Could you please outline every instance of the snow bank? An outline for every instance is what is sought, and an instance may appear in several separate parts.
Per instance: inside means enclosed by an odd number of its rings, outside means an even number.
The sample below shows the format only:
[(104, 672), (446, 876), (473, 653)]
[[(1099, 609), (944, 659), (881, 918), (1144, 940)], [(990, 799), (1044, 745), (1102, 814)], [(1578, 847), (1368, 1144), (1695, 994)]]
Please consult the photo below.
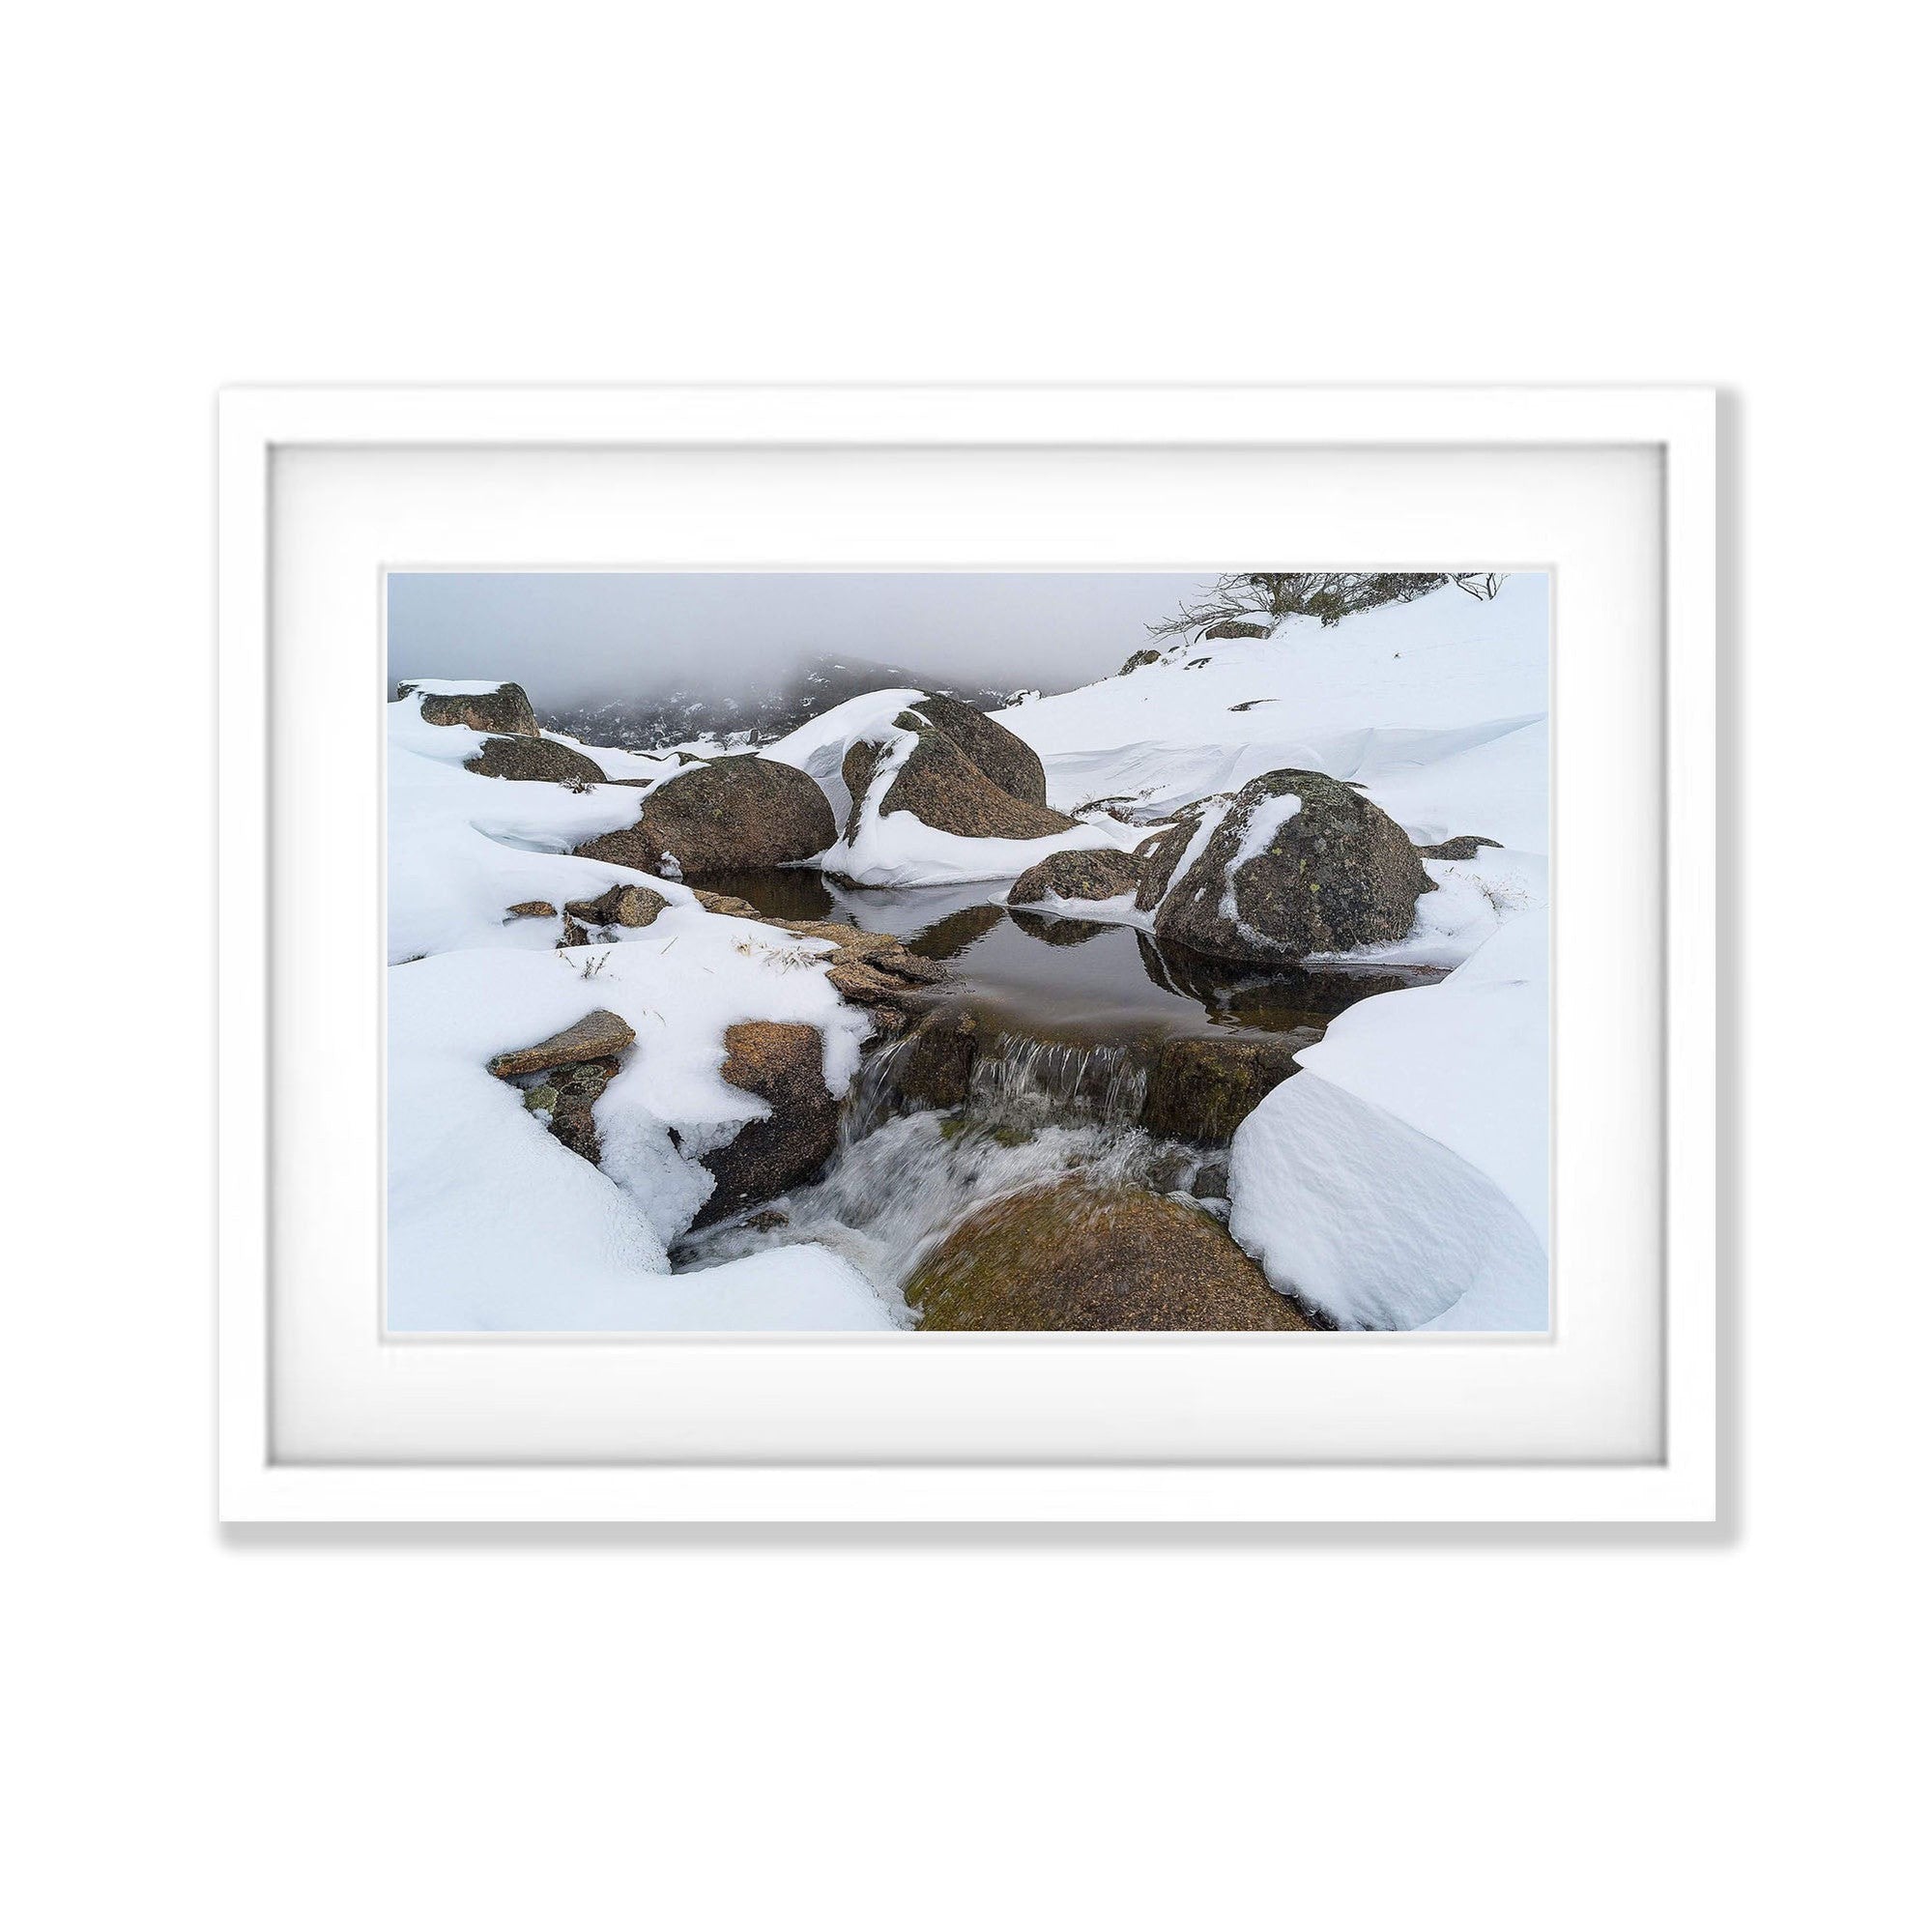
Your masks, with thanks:
[[(726, 1025), (748, 1018), (803, 1021), (822, 1030), (828, 1085), (843, 1093), (856, 1068), (866, 1018), (842, 1003), (811, 961), (822, 942), (771, 947), (769, 930), (688, 906), (673, 908), (624, 944), (555, 952), (460, 951), (390, 968), (389, 1015), (389, 1325), (392, 1330), (535, 1330), (892, 1328), (893, 1314), (860, 1274), (819, 1248), (791, 1249), (786, 1267), (741, 1261), (684, 1276), (670, 1276), (665, 1246), (685, 1228), (713, 1187), (696, 1158), (769, 1109), (720, 1079)], [(486, 1073), (490, 1055), (545, 1038), (602, 1006), (632, 1024), (638, 1040), (594, 1110), (606, 1158), (601, 1170), (566, 1150), (524, 1106), (519, 1090)]]
[(1068, 812), (1096, 799), (1125, 798), (1143, 820), (1279, 768), (1309, 768), (1358, 784), (1420, 844), (1473, 832), (1518, 851), (1547, 852), (1548, 612), (1546, 576), (1528, 572), (1509, 578), (1494, 600), (1479, 601), (1449, 586), (1414, 602), (1359, 614), (1329, 629), (1311, 619), (1289, 619), (1268, 639), (1222, 640), (1188, 646), (1135, 673), (994, 714), (1038, 752), (1047, 769), (1050, 804)]
[[(623, 867), (571, 857), (570, 845), (635, 821), (639, 789), (492, 781), (461, 768), (484, 735), (465, 728), (429, 726), (409, 701), (389, 706), (389, 1326), (402, 1331), (892, 1328), (896, 1315), (858, 1272), (822, 1248), (804, 1245), (673, 1278), (665, 1248), (683, 1232), (715, 1185), (698, 1161), (769, 1108), (720, 1078), (726, 1027), (748, 1019), (810, 1024), (822, 1031), (827, 1086), (842, 1095), (855, 1073), (869, 1019), (838, 998), (819, 962), (828, 944), (705, 910), (685, 885), (653, 877), (649, 885), (669, 905), (648, 928), (622, 930), (612, 943), (556, 951), (557, 921), (505, 918), (509, 905), (541, 898), (554, 906), (645, 877)], [(600, 1169), (562, 1147), (524, 1107), (520, 1091), (486, 1073), (491, 1055), (544, 1039), (599, 1007), (620, 1013), (638, 1037), (593, 1110), (605, 1156)]]
[(1337, 1017), (1321, 1042), (1296, 1055), (1303, 1072), (1276, 1088), (1237, 1130), (1231, 1155), (1231, 1231), (1283, 1289), (1291, 1289), (1348, 1327), (1515, 1330), (1546, 1328), (1548, 1315), (1548, 935), (1546, 914), (1531, 913), (1510, 920), (1441, 985), (1373, 996)]

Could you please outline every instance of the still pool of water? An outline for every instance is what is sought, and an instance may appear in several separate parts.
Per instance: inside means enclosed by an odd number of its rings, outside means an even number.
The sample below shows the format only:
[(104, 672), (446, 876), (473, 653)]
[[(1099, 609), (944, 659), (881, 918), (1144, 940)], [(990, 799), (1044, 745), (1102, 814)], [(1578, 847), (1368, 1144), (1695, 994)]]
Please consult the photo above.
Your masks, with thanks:
[(1039, 1038), (1112, 1041), (1210, 1032), (1268, 1035), (1325, 1025), (1339, 1011), (1374, 994), (1424, 983), (1434, 975), (1410, 971), (1262, 969), (1164, 945), (1133, 928), (1016, 911), (991, 902), (997, 883), (882, 890), (841, 888), (807, 869), (777, 869), (709, 876), (696, 882), (744, 899), (768, 916), (841, 922), (901, 937), (914, 953), (948, 964), (958, 976), (957, 995), (996, 1027)]

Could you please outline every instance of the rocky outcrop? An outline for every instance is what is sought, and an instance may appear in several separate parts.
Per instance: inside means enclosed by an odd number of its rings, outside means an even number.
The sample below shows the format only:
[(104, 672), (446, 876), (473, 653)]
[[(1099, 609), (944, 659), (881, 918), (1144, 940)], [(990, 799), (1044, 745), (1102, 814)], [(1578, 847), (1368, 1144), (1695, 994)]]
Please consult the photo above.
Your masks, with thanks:
[(1269, 620), (1261, 618), (1237, 618), (1225, 619), (1214, 623), (1200, 633), (1200, 642), (1267, 638), (1271, 634), (1272, 626)]
[(979, 1049), (979, 1024), (969, 1011), (943, 1007), (926, 1017), (907, 1038), (893, 1070), (893, 1087), (903, 1097), (940, 1110), (959, 1107), (966, 1100)]
[(1131, 654), (1121, 667), (1120, 676), (1130, 675), (1141, 668), (1160, 663), (1162, 652), (1152, 649), (1141, 649)]
[(1265, 1039), (1202, 1037), (1170, 1039), (1163, 1043), (1154, 1060), (1141, 1111), (1142, 1124), (1157, 1135), (1226, 1145), (1239, 1125), (1268, 1092), (1297, 1071), (1293, 1054), (1320, 1038), (1319, 1030), (1312, 1027)]
[(775, 761), (750, 756), (726, 758), (683, 769), (645, 796), (635, 825), (603, 835), (577, 849), (577, 854), (662, 876), (684, 876), (788, 864), (812, 857), (835, 842), (837, 829), (823, 793), (805, 772)]
[(725, 1032), (726, 1057), (720, 1073), (725, 1081), (768, 1103), (771, 1114), (745, 1124), (729, 1144), (702, 1157), (702, 1164), (718, 1183), (693, 1224), (702, 1227), (780, 1194), (813, 1174), (832, 1153), (837, 1141), (838, 1105), (822, 1079), (823, 1044), (818, 1029), (807, 1024), (755, 1021), (732, 1025)]
[(1143, 867), (1138, 854), (1109, 849), (1053, 852), (1021, 875), (1006, 894), (1008, 906), (1031, 905), (1055, 895), (1062, 900), (1106, 900), (1137, 891)]
[(1309, 1329), (1313, 1325), (1294, 1305), (1270, 1287), (1262, 1271), (1203, 1209), (1140, 1190), (1068, 1180), (985, 1207), (961, 1224), (914, 1270), (904, 1290), (922, 1329), (980, 1331), (1051, 1330), (1203, 1331)]
[(1441, 860), (1468, 860), (1474, 858), (1479, 849), (1486, 848), (1501, 850), (1499, 842), (1477, 835), (1462, 835), (1434, 844), (1419, 846), (1415, 849), (1419, 856)]
[[(1024, 840), (1049, 836), (1073, 828), (1076, 822), (1030, 798), (1016, 795), (977, 763), (954, 736), (914, 710), (906, 710), (893, 721), (899, 729), (915, 733), (916, 741), (899, 765), (877, 807), (881, 814), (908, 811), (930, 827), (964, 837)], [(883, 754), (881, 746), (863, 740), (848, 749), (841, 771), (853, 801), (846, 828), (848, 839), (855, 836)], [(1019, 782), (1017, 760), (998, 760), (1010, 782)], [(978, 722), (1008, 739), (1013, 735), (985, 718)], [(1044, 774), (1038, 789), (1044, 798)]]
[(558, 908), (547, 901), (533, 900), (514, 904), (505, 908), (505, 923), (515, 920), (533, 918), (546, 919), (558, 916)]
[(395, 687), (398, 702), (419, 692), (420, 713), (426, 723), (442, 726), (462, 726), (476, 731), (536, 737), (540, 731), (530, 701), (520, 684), (508, 681), (489, 691), (447, 693), (421, 690), (417, 681), (405, 680)]
[(1024, 803), (1045, 806), (1048, 798), (1043, 763), (1030, 745), (994, 719), (954, 698), (938, 694), (926, 694), (914, 708), (922, 718), (951, 740), (980, 771), (1008, 795)]
[(551, 1134), (573, 1152), (595, 1165), (601, 1161), (601, 1146), (593, 1113), (594, 1104), (619, 1070), (620, 1062), (614, 1055), (565, 1063), (544, 1073), (536, 1083), (524, 1089), (524, 1107), (544, 1119)]
[(616, 926), (630, 929), (648, 928), (665, 908), (667, 902), (658, 894), (644, 886), (617, 883), (595, 898), (566, 902), (564, 912), (587, 928)]
[[(1172, 828), (1142, 850), (1144, 864), (1136, 904), (1153, 912), (1157, 937), (1212, 956), (1280, 964), (1318, 953), (1400, 940), (1413, 925), (1416, 900), (1433, 887), (1411, 843), (1394, 821), (1353, 788), (1319, 773), (1286, 768), (1256, 777), (1226, 801), (1207, 800), (1190, 808)], [(1197, 851), (1202, 814), (1220, 812), (1219, 825)]]
[(599, 1008), (562, 1031), (531, 1047), (498, 1054), (487, 1063), (490, 1073), (502, 1079), (541, 1072), (572, 1062), (619, 1054), (635, 1040), (634, 1029), (617, 1014)]
[(604, 782), (603, 769), (582, 752), (554, 738), (520, 735), (492, 735), (465, 764), (465, 769), (482, 776), (515, 781), (565, 783), (579, 789)]

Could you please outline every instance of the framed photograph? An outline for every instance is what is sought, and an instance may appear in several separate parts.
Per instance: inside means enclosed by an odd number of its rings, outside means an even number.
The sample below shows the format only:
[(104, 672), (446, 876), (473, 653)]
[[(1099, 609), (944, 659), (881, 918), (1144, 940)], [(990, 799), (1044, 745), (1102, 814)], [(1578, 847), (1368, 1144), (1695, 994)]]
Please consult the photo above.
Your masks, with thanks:
[(1717, 1510), (1715, 1204), (1715, 396), (1706, 389), (236, 389), (221, 397), (222, 1075), (221, 1513), (229, 1520), (1711, 1521)]

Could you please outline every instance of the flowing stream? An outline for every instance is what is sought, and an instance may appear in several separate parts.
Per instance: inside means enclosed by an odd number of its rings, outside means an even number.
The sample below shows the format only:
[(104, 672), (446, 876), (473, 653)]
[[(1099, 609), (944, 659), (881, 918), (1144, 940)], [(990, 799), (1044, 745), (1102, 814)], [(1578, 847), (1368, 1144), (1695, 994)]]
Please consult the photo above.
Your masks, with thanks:
[(870, 1052), (843, 1107), (838, 1146), (818, 1179), (760, 1207), (684, 1239), (672, 1257), (680, 1272), (793, 1242), (818, 1242), (850, 1259), (893, 1304), (921, 1256), (977, 1208), (1069, 1173), (1190, 1197), (1226, 1219), (1227, 1149), (1150, 1133), (1140, 1116), (1160, 1047), (1174, 1036), (1235, 1039), (1298, 1034), (1306, 1045), (1347, 1004), (1416, 979), (1395, 973), (1266, 971), (1180, 955), (1130, 928), (1010, 912), (987, 899), (995, 885), (847, 892), (803, 870), (723, 875), (702, 881), (779, 917), (833, 920), (901, 937), (912, 951), (950, 964), (957, 977), (950, 996), (975, 1015), (979, 1047), (964, 1103), (944, 1110), (908, 1101), (897, 1084), (909, 1043), (904, 1035)]

